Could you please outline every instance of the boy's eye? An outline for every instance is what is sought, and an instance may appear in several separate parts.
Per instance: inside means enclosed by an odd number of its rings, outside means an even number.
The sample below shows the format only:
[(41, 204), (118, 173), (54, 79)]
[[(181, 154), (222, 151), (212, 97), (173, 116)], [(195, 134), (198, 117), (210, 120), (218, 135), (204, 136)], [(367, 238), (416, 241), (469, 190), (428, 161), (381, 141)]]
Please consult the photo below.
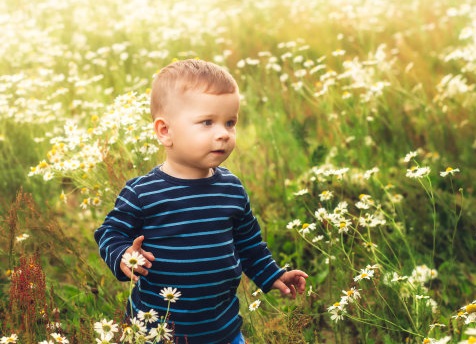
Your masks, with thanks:
[(201, 123), (206, 126), (211, 126), (212, 125), (212, 121), (210, 120), (205, 120)]
[(226, 124), (227, 127), (234, 127), (236, 123), (234, 120), (229, 120), (231, 121), (227, 121)]

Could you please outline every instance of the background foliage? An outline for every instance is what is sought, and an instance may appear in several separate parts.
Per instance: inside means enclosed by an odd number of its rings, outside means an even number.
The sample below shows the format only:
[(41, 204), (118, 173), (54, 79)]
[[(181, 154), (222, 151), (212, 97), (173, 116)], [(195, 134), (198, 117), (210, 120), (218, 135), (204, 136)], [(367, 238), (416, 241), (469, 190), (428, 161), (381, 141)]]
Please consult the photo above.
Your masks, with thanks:
[[(148, 90), (154, 73), (174, 59), (199, 58), (223, 65), (237, 78), (242, 95), (238, 146), (227, 164), (244, 182), (271, 249), (278, 262), (308, 271), (310, 289), (295, 303), (273, 294), (259, 297), (264, 301), (256, 312), (249, 312), (247, 305), (255, 300), (254, 286), (244, 280), (241, 292), (246, 337), (253, 343), (329, 342), (366, 343), (421, 342), (451, 337), (452, 342), (469, 341), (472, 336), (464, 331), (474, 326), (475, 272), (475, 136), (476, 6), (470, 1), (428, 0), (382, 1), (347, 0), (171, 1), (38, 1), (30, 2), (5, 0), (0, 5), (0, 207), (2, 235), (0, 239), (0, 335), (18, 334), (24, 344), (45, 339), (49, 331), (43, 323), (62, 322), (60, 330), (74, 343), (94, 342), (93, 323), (104, 317), (120, 321), (128, 288), (116, 282), (100, 259), (91, 233), (99, 226), (126, 179), (149, 171), (161, 158), (162, 152), (153, 136), (148, 110)], [(14, 271), (33, 266), (27, 282), (43, 290), (32, 296), (18, 286)], [(340, 299), (352, 286), (360, 291), (360, 300)], [(22, 295), (23, 304), (12, 302), (12, 295)], [(368, 264), (371, 278), (362, 276)], [(419, 279), (418, 271), (431, 274)]]

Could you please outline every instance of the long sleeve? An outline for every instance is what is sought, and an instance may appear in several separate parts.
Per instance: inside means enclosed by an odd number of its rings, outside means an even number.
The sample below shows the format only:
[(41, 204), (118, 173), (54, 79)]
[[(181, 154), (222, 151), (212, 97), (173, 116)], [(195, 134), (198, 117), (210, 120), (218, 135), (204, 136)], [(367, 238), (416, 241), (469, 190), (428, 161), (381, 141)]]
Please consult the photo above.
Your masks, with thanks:
[(127, 248), (131, 246), (133, 241), (138, 235), (138, 230), (142, 225), (142, 212), (138, 198), (134, 190), (131, 186), (135, 180), (128, 182), (117, 198), (114, 209), (108, 214), (103, 224), (95, 231), (94, 236), (99, 248), (99, 252), (101, 256), (118, 280), (123, 281), (127, 281), (128, 279), (120, 268), (120, 264), (122, 256)]
[(237, 221), (234, 235), (235, 245), (241, 260), (243, 271), (249, 278), (253, 280), (255, 284), (265, 292), (270, 291), (272, 284), (286, 271), (278, 266), (273, 258), (266, 244), (262, 239), (260, 226), (257, 220), (252, 213), (248, 196), (245, 194), (246, 203), (243, 217)]

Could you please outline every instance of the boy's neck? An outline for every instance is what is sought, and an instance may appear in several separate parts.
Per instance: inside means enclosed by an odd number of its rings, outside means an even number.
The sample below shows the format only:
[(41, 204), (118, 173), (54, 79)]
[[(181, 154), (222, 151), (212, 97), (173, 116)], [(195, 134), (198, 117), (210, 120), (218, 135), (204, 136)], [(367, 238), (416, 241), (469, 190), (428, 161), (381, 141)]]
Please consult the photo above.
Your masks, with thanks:
[(171, 164), (167, 161), (166, 161), (158, 167), (163, 172), (173, 177), (180, 179), (200, 179), (207, 178), (213, 176), (215, 172), (213, 168), (209, 168), (208, 170), (204, 170), (179, 168)]

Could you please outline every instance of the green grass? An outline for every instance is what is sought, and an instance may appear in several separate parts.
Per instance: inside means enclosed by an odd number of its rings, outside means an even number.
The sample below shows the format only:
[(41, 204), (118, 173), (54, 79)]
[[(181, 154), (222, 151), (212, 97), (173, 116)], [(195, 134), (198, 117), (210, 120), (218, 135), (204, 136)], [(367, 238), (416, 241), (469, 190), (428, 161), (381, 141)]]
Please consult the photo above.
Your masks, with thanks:
[[(93, 323), (106, 317), (120, 322), (129, 287), (116, 282), (100, 259), (93, 236), (126, 179), (146, 172), (160, 160), (164, 152), (140, 152), (146, 145), (156, 146), (151, 131), (146, 94), (155, 72), (176, 58), (198, 58), (214, 61), (228, 68), (238, 81), (242, 97), (237, 148), (226, 164), (240, 177), (249, 192), (255, 214), (261, 222), (264, 236), (277, 261), (309, 272), (307, 293), (296, 301), (283, 299), (276, 293), (255, 297), (253, 284), (244, 280), (240, 293), (245, 334), (251, 343), (350, 343), (421, 343), (426, 338), (450, 337), (454, 344), (469, 338), (465, 331), (475, 325), (455, 317), (462, 306), (471, 320), (476, 280), (474, 229), (476, 225), (474, 183), (476, 171), (474, 55), (474, 5), (469, 1), (279, 1), (163, 1), (159, 3), (70, 1), (56, 3), (41, 0), (31, 3), (6, 0), (1, 5), (0, 31), (8, 37), (0, 41), (0, 224), (3, 234), (0, 238), (0, 337), (17, 333), (21, 343), (37, 343), (48, 336), (37, 309), (31, 313), (11, 301), (12, 271), (35, 252), (44, 274), (48, 319), (62, 321), (61, 331), (73, 343), (94, 342)], [(334, 321), (329, 310), (351, 286), (360, 289), (361, 299), (344, 307), (343, 320)], [(438, 272), (437, 277), (421, 283), (389, 282), (394, 272), (405, 279), (423, 265)], [(344, 201), (348, 204), (346, 233), (331, 219), (320, 220), (315, 213), (320, 207), (330, 214)], [(370, 280), (353, 281), (367, 265), (379, 264)], [(407, 177), (407, 171), (413, 167), (430, 167), (430, 173), (420, 178)], [(356, 207), (363, 193), (372, 197), (368, 210)], [(358, 224), (370, 215), (385, 221), (376, 226)], [(258, 310), (250, 313), (247, 305), (258, 298), (263, 302)], [(80, 165), (65, 171), (64, 164), (74, 158)], [(450, 167), (461, 170), (447, 177), (439, 176)], [(104, 155), (89, 166), (96, 148)], [(402, 162), (408, 152), (418, 152), (409, 162)], [(321, 200), (323, 192), (333, 192), (333, 199)], [(332, 171), (348, 168), (339, 179)], [(379, 171), (366, 178), (364, 174), (375, 167)], [(31, 237), (21, 242), (15, 239), (24, 233)], [(435, 312), (430, 308), (429, 298), (438, 306)], [(300, 225), (287, 225), (297, 219)], [(20, 315), (29, 314), (28, 322)]]

